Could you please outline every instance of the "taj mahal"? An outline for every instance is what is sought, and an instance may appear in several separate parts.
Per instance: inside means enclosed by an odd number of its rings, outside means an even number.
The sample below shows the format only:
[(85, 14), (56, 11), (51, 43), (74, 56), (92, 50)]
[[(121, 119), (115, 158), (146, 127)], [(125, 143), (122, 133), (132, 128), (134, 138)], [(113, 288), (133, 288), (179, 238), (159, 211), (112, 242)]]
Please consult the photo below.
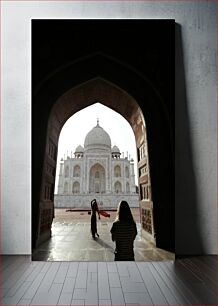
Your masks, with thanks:
[(79, 208), (90, 208), (90, 203), (93, 198), (96, 198), (98, 203), (104, 208), (109, 209), (117, 208), (118, 203), (122, 200), (126, 200), (131, 207), (139, 207), (139, 196), (137, 192), (137, 187), (135, 183), (134, 160), (127, 157), (121, 157), (120, 149), (116, 146), (111, 147), (111, 139), (109, 135), (99, 124), (99, 120), (97, 120), (97, 125), (89, 131), (85, 138), (84, 147), (80, 145), (76, 148), (73, 157), (68, 156), (60, 161), (60, 170), (58, 180), (58, 190), (54, 197), (55, 208), (70, 208), (74, 209)]

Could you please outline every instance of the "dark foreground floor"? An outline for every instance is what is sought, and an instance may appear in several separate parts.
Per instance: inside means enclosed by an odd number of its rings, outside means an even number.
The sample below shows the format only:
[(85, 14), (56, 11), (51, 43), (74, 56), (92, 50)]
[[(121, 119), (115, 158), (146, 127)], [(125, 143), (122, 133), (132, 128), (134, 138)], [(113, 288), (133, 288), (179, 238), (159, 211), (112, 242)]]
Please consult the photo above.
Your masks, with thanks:
[(2, 298), (0, 305), (130, 305), (217, 305), (216, 295), (217, 289), (217, 258), (213, 256), (197, 257), (180, 259), (175, 261), (155, 262), (43, 262), (31, 261), (31, 256), (3, 256), (1, 259), (1, 290)]

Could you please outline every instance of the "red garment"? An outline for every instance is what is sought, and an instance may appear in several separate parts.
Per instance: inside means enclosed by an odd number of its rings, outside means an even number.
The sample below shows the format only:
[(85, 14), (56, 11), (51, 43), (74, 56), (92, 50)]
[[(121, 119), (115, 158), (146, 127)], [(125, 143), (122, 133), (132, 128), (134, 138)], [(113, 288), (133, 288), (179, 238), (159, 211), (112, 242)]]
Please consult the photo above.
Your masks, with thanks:
[(105, 211), (99, 210), (99, 214), (105, 217), (110, 217), (110, 214)]
[(91, 201), (91, 203), (92, 213), (96, 213), (96, 212), (100, 215), (104, 216), (105, 217), (110, 217), (110, 214), (103, 210), (100, 210), (97, 203), (95, 199)]

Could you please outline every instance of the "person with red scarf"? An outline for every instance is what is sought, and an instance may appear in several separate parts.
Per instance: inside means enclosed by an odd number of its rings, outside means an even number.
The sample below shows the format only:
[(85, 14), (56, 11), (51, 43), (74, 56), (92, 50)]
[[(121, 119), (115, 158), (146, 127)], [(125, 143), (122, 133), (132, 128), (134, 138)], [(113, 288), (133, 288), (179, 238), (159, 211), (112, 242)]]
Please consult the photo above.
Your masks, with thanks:
[(97, 231), (97, 219), (96, 214), (97, 212), (100, 220), (100, 216), (98, 207), (96, 199), (93, 199), (91, 202), (91, 207), (92, 211), (91, 216), (91, 233), (94, 240), (96, 234), (98, 238), (99, 236), (99, 235)]
[(96, 199), (93, 199), (91, 202), (91, 207), (92, 211), (91, 218), (91, 231), (93, 239), (95, 239), (95, 236), (96, 234), (98, 238), (99, 236), (99, 235), (97, 231), (97, 220), (96, 213), (98, 213), (99, 221), (100, 219), (100, 215), (105, 216), (103, 217), (108, 217), (109, 219), (110, 215), (106, 211), (100, 210), (99, 209)]

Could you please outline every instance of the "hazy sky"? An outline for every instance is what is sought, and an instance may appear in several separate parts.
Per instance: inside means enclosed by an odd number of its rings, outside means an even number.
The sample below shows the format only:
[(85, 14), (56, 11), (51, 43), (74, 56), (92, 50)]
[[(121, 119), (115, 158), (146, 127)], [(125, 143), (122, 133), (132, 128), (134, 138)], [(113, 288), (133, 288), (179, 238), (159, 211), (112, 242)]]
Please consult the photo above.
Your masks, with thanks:
[[(122, 156), (123, 151), (126, 158), (128, 151), (128, 156), (134, 159), (134, 161), (136, 164), (136, 146), (134, 134), (130, 125), (121, 115), (107, 107), (99, 103), (96, 103), (80, 111), (75, 114), (70, 118), (68, 120), (63, 127), (60, 134), (58, 146), (58, 156), (56, 178), (58, 177), (59, 171), (60, 159), (66, 157), (68, 152), (68, 156), (74, 156), (73, 154), (75, 150), (78, 145), (82, 145), (84, 148), (84, 141), (87, 134), (92, 128), (96, 126), (97, 122), (97, 118), (99, 118), (99, 125), (110, 135), (111, 139), (111, 144), (119, 147)], [(57, 191), (57, 178), (56, 183), (55, 192)], [(136, 174), (137, 168), (135, 163), (135, 174)]]

